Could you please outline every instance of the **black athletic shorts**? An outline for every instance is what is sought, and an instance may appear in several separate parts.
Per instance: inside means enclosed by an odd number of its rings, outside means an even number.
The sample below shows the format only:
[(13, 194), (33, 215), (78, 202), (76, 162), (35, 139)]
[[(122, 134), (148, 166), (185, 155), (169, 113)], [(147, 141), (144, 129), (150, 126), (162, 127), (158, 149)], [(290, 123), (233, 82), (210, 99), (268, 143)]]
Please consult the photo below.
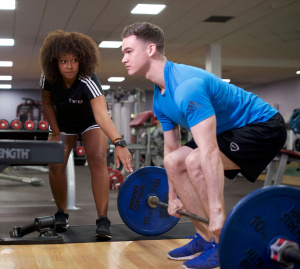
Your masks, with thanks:
[(67, 123), (57, 119), (58, 124), (60, 131), (61, 132), (65, 133), (67, 135), (80, 135), (89, 130), (96, 128), (100, 128), (96, 121), (89, 122), (83, 123)]
[[(232, 180), (239, 172), (247, 179), (252, 182), (256, 181), (256, 179), (282, 148), (286, 141), (287, 133), (284, 120), (280, 113), (278, 113), (266, 122), (252, 123), (240, 128), (229, 130), (222, 133), (217, 136), (217, 139), (220, 151), (241, 168), (238, 170), (225, 170), (225, 176)], [(197, 146), (193, 139), (184, 145), (193, 148), (197, 148)]]

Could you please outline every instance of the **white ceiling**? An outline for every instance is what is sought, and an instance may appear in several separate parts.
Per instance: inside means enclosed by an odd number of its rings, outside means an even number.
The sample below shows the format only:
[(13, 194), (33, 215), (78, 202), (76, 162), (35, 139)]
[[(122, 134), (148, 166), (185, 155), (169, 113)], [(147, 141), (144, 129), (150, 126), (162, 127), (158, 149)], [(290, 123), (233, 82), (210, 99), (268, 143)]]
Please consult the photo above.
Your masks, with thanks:
[[(269, 83), (296, 77), (296, 71), (300, 69), (300, 0), (127, 0), (16, 0), (16, 10), (0, 10), (0, 38), (15, 38), (15, 47), (0, 47), (0, 61), (14, 61), (13, 68), (0, 68), (0, 75), (13, 75), (12, 89), (39, 89), (39, 77), (41, 72), (38, 62), (40, 48), (44, 39), (49, 32), (59, 29), (82, 32), (90, 36), (98, 43), (104, 40), (119, 40), (123, 27), (137, 21), (148, 21), (158, 25), (164, 29), (166, 41), (166, 55), (169, 60), (205, 68), (206, 47), (210, 44), (220, 44), (222, 48), (222, 78), (231, 78), (231, 82), (246, 89)], [(122, 54), (120, 49), (100, 49), (101, 57), (101, 70), (98, 74), (102, 84), (110, 84), (113, 89), (120, 87), (126, 89), (139, 88), (152, 91), (153, 85), (142, 77), (135, 76), (129, 77), (121, 61)], [(166, 8), (159, 15), (134, 15), (129, 12), (139, 3), (148, 3), (165, 4)], [(203, 22), (211, 16), (234, 16), (227, 23), (215, 23)], [(111, 76), (125, 76), (125, 81), (121, 83), (108, 83), (107, 79)]]

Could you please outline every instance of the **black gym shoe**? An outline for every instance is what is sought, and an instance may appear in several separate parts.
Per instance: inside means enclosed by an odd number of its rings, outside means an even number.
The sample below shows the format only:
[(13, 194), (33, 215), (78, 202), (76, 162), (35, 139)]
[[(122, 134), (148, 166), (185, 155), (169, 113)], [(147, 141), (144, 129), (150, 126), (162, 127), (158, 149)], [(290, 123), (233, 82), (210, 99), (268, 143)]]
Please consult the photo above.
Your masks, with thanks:
[(96, 220), (96, 227), (97, 225), (95, 237), (102, 238), (111, 239), (110, 223), (111, 223), (109, 219), (106, 217), (102, 215), (101, 216), (100, 218)]
[(64, 211), (63, 209), (59, 209), (55, 215), (55, 227), (56, 232), (66, 232), (66, 231), (69, 226), (69, 222), (68, 224), (69, 219), (69, 215), (64, 213)]

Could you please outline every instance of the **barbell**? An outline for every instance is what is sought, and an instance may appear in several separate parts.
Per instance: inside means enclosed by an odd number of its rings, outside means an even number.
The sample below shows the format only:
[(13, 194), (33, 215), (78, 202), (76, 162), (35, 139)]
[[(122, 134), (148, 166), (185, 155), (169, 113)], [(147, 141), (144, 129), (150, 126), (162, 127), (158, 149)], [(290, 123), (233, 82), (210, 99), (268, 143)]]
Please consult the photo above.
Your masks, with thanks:
[[(293, 268), (293, 263), (300, 264), (300, 254), (299, 250), (300, 240), (300, 192), (299, 188), (281, 185), (279, 186), (270, 186), (261, 188), (247, 195), (238, 202), (229, 213), (224, 224), (220, 237), (220, 265), (222, 269), (243, 268)], [(179, 219), (169, 215), (167, 210), (168, 194), (168, 181), (165, 169), (151, 166), (139, 169), (128, 176), (124, 181), (119, 191), (117, 204), (120, 215), (125, 224), (135, 232), (144, 235), (157, 235), (162, 234), (170, 230), (178, 223)], [(181, 209), (179, 214), (208, 224), (210, 220)]]

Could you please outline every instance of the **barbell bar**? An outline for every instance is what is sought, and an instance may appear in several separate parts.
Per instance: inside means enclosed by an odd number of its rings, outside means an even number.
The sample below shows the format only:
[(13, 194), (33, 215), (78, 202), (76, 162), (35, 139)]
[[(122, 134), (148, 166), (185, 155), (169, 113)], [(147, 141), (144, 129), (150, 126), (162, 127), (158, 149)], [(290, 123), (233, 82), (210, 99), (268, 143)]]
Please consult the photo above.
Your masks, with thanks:
[[(299, 246), (294, 242), (287, 240), (283, 238), (278, 238), (269, 243), (270, 247), (267, 250), (269, 255), (271, 259), (277, 262), (283, 266), (283, 268), (293, 268), (293, 264), (296, 263), (300, 264), (300, 255)], [(187, 217), (194, 220), (209, 224), (209, 220), (189, 212), (185, 210), (180, 209), (176, 211), (179, 215)], [(168, 209), (168, 204), (159, 201), (157, 196), (152, 195), (147, 198), (148, 204), (152, 209), (158, 206), (163, 208)]]
[[(194, 220), (199, 221), (204, 223), (209, 224), (209, 220), (202, 217), (198, 215), (194, 214), (182, 209), (178, 209), (177, 212), (179, 215), (187, 217)], [(168, 209), (168, 204), (161, 202), (157, 196), (153, 195), (152, 195), (147, 198), (148, 204), (151, 208), (155, 208), (157, 206), (167, 209)]]
[[(238, 202), (232, 209), (228, 215), (224, 224), (220, 237), (219, 248), (220, 246), (220, 265), (222, 269), (243, 268), (293, 268), (293, 262), (298, 263), (300, 254), (298, 249), (293, 249), (280, 246), (282, 255), (276, 260), (271, 257), (271, 247), (275, 239), (280, 238), (284, 240), (294, 242), (299, 249), (300, 241), (300, 189), (295, 187), (285, 186), (282, 185), (278, 186), (270, 186), (261, 188), (247, 195)], [(120, 188), (118, 198), (118, 207), (120, 215), (125, 224), (132, 230), (143, 235), (158, 235), (166, 232), (173, 228), (180, 219), (169, 215), (167, 210), (168, 194), (168, 182), (166, 173), (164, 169), (159, 167), (144, 167), (134, 172), (127, 177)], [(204, 219), (204, 223), (208, 223), (208, 219)], [(202, 222), (202, 217), (198, 216)]]

